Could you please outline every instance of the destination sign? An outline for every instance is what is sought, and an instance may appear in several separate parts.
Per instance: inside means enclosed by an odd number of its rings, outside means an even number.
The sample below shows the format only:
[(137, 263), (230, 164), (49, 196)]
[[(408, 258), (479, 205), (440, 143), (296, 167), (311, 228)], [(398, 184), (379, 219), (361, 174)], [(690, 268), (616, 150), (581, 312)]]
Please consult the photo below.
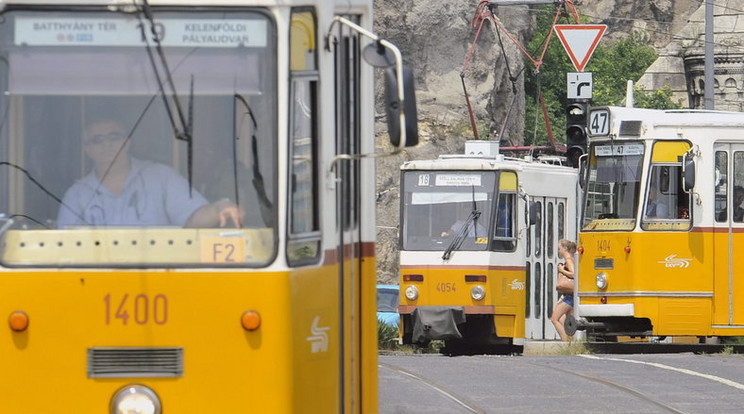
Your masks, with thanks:
[[(15, 21), (15, 44), (33, 46), (142, 46), (145, 41), (144, 34), (150, 44), (154, 44), (154, 35), (150, 22), (125, 16), (120, 18), (112, 17), (89, 18), (75, 17), (38, 17), (18, 16)], [(154, 30), (163, 46), (180, 47), (265, 47), (267, 43), (267, 21), (258, 19), (155, 19)]]
[(637, 143), (631, 144), (625, 144), (607, 145), (595, 146), (595, 155), (599, 157), (602, 156), (634, 155), (642, 155), (644, 148), (643, 144)]
[(477, 174), (468, 175), (458, 174), (436, 174), (435, 186), (481, 186), (481, 175)]

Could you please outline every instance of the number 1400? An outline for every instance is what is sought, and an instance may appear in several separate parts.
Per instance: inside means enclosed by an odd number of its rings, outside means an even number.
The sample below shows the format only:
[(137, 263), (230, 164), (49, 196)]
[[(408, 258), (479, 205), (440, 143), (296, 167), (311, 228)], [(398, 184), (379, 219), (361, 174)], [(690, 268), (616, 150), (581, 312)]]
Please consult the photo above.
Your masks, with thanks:
[(159, 294), (153, 297), (144, 294), (140, 294), (130, 298), (130, 294), (124, 294), (120, 300), (114, 299), (111, 294), (104, 295), (105, 311), (105, 319), (106, 325), (119, 322), (124, 325), (128, 324), (130, 320), (139, 325), (143, 325), (152, 322), (159, 325), (167, 324), (168, 316), (168, 300), (165, 295)]

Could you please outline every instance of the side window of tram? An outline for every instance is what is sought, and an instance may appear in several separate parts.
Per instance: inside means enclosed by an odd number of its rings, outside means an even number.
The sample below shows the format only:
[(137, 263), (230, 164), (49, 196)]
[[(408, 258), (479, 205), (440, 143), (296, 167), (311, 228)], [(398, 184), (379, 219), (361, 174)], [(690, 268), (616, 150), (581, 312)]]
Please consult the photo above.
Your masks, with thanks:
[[(644, 201), (642, 228), (649, 230), (666, 230), (671, 229), (682, 230), (686, 229), (680, 226), (680, 222), (686, 220), (689, 228), (690, 212), (690, 196), (682, 189), (682, 172), (681, 157), (689, 148), (689, 143), (681, 141), (655, 142), (652, 157), (652, 161), (649, 180), (647, 186)], [(678, 223), (662, 224), (657, 222), (667, 220), (672, 220)]]
[(728, 210), (727, 206), (728, 202), (728, 153), (725, 151), (717, 151), (715, 154), (715, 170), (714, 174), (715, 194), (715, 205), (714, 209), (715, 213), (716, 221), (720, 222), (724, 222), (728, 221)]
[(515, 213), (516, 199), (516, 194), (500, 194), (499, 196), (494, 237), (494, 250), (499, 251), (513, 251), (516, 245), (515, 229), (516, 217)]
[(293, 13), (291, 21), (290, 36), (290, 73), (291, 79), (290, 102), (290, 145), (289, 178), (290, 193), (289, 214), (289, 238), (287, 246), (287, 259), (291, 265), (314, 263), (320, 255), (320, 243), (318, 210), (317, 121), (317, 88), (318, 76), (316, 60), (316, 47), (317, 41), (314, 14), (307, 10), (301, 10)]
[(538, 258), (542, 256), (542, 243), (543, 237), (542, 230), (542, 202), (539, 201), (535, 203), (536, 213), (536, 221), (533, 227), (534, 229), (534, 256)]
[(547, 202), (547, 211), (546, 215), (547, 221), (546, 235), (547, 239), (546, 242), (547, 258), (553, 258), (554, 242), (554, 206), (553, 202)]
[(689, 218), (689, 195), (682, 190), (681, 175), (681, 166), (652, 166), (651, 178), (647, 189), (646, 204), (644, 212), (644, 218), (653, 219), (667, 219), (676, 220)]
[(737, 151), (733, 153), (733, 185), (732, 196), (730, 197), (731, 203), (731, 219), (735, 222), (739, 223), (744, 222), (744, 208), (741, 203), (744, 202), (744, 152)]

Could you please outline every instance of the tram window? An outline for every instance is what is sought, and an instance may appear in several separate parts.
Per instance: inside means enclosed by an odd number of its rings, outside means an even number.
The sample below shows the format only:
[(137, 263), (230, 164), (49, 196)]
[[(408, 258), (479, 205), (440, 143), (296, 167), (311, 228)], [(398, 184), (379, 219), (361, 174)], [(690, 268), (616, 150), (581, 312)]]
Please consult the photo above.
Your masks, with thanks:
[[(642, 228), (648, 230), (685, 230), (689, 228), (690, 210), (690, 196), (682, 189), (681, 174), (681, 165), (652, 165), (650, 178), (647, 189)], [(685, 224), (664, 224), (672, 221), (687, 223)]]
[(542, 284), (541, 282), (542, 278), (542, 274), (541, 263), (535, 263), (534, 284), (534, 308), (535, 318), (540, 318), (542, 315), (541, 311), (542, 307)]
[[(582, 223), (587, 230), (595, 227), (591, 223), (596, 220), (617, 219), (632, 219), (636, 217), (641, 196), (641, 181), (644, 146), (641, 142), (629, 142), (620, 147), (616, 147), (603, 145), (593, 146), (590, 151)], [(624, 220), (617, 223), (617, 229), (623, 228), (630, 231), (636, 225), (632, 220)], [(615, 151), (621, 148), (622, 153)]]
[(733, 157), (733, 165), (734, 169), (733, 174), (733, 190), (731, 199), (732, 203), (732, 210), (731, 219), (735, 222), (739, 223), (744, 222), (744, 208), (741, 203), (744, 202), (744, 152), (736, 151)]
[[(526, 230), (525, 235), (526, 233), (525, 242), (525, 248), (526, 256), (529, 258), (531, 255), (532, 227), (534, 226), (529, 226), (528, 224)], [(525, 223), (529, 223), (529, 213), (527, 209), (525, 209)]]
[(316, 69), (316, 46), (317, 40), (314, 15), (308, 11), (297, 11), (292, 15), (290, 35), (291, 102), (290, 111), (290, 159), (289, 168), (290, 190), (289, 239), (287, 249), (287, 258), (291, 265), (314, 263), (320, 255), (318, 207), (317, 124), (317, 87), (318, 73)]
[[(495, 231), (494, 216), (498, 197), (492, 191), (496, 182), (496, 175), (492, 172), (481, 173), (444, 171), (434, 173), (418, 171), (405, 171), (401, 177), (402, 207), (400, 221), (400, 246), (402, 250), (445, 251), (463, 229), (464, 237), (456, 250), (481, 251), (492, 249)], [(469, 181), (480, 183), (476, 187), (460, 184)], [(507, 242), (511, 239), (506, 237), (501, 239)]]
[[(45, 241), (39, 244), (67, 249), (40, 252), (3, 250), (0, 260), (11, 263), (69, 266), (148, 264), (154, 266), (208, 265), (261, 266), (273, 260), (277, 243), (273, 229), (277, 213), (270, 205), (276, 199), (277, 155), (277, 36), (273, 18), (265, 12), (161, 10), (154, 19), (166, 26), (193, 21), (195, 27), (226, 27), (236, 22), (251, 33), (250, 42), (190, 45), (180, 36), (159, 37), (164, 41), (161, 56), (148, 54), (151, 49), (143, 47), (137, 19), (130, 15), (89, 11), (84, 13), (56, 10), (7, 11), (0, 22), (2, 66), (6, 69), (0, 77), (0, 105), (9, 115), (0, 134), (0, 191), (0, 213), (13, 217), (12, 227), (1, 236)], [(225, 233), (205, 222), (193, 223), (201, 237), (194, 240), (194, 230), (181, 229), (201, 204), (225, 205), (224, 197), (242, 208), (244, 230)], [(41, 36), (33, 26), (42, 21), (70, 23), (83, 20), (110, 33), (57, 41)], [(115, 180), (117, 168), (107, 168), (102, 175), (93, 170), (96, 161), (101, 165), (147, 168), (155, 173), (125, 181), (118, 201), (99, 190)], [(94, 146), (115, 148), (117, 154), (109, 161), (94, 160), (90, 152)], [(107, 117), (123, 129), (91, 133), (90, 126)], [(102, 239), (89, 248), (72, 248), (94, 230)], [(157, 73), (164, 77), (165, 61), (171, 64), (164, 92), (158, 87)], [(95, 181), (90, 197), (76, 189)], [(218, 249), (228, 236), (232, 254)], [(146, 249), (123, 248), (148, 244)], [(70, 212), (73, 220), (59, 219)], [(175, 112), (184, 110), (185, 121)], [(154, 203), (163, 195), (164, 203)], [(228, 220), (227, 227), (236, 226)]]
[(552, 259), (554, 248), (553, 244), (554, 242), (554, 227), (553, 229), (554, 221), (554, 206), (553, 202), (548, 202), (547, 209), (547, 257)]
[(643, 219), (640, 227), (645, 230), (688, 230), (691, 226), (691, 208), (690, 195), (684, 191), (682, 181), (682, 156), (690, 147), (690, 143), (685, 141), (658, 141), (653, 144), (651, 159), (651, 167), (649, 173), (649, 179), (647, 183), (643, 207)]
[(714, 188), (715, 194), (714, 208), (716, 221), (721, 222), (726, 222), (728, 219), (727, 215), (728, 183), (728, 158), (727, 160), (728, 153), (725, 151), (717, 151), (715, 155)]
[(557, 219), (558, 229), (558, 240), (565, 239), (565, 203), (561, 201), (558, 204), (558, 215)]
[(532, 283), (531, 278), (531, 265), (528, 261), (526, 268), (526, 272), (525, 279), (526, 283), (525, 290), (525, 294), (526, 298), (525, 303), (525, 318), (529, 318), (531, 314), (531, 309), (530, 292)]
[(536, 221), (534, 227), (534, 238), (535, 236), (534, 245), (534, 251), (535, 257), (540, 257), (542, 254), (542, 242), (543, 238), (542, 219), (542, 202), (539, 201), (535, 203), (536, 213)]
[(546, 318), (550, 318), (552, 315), (554, 300), (554, 296), (556, 295), (554, 287), (555, 276), (554, 273), (554, 267), (553, 263), (547, 263), (547, 276), (546, 281), (547, 285), (546, 289), (547, 295), (547, 302), (546, 306), (547, 312)]
[(516, 248), (515, 225), (516, 221), (515, 216), (516, 194), (507, 194), (503, 193), (499, 195), (495, 231), (493, 239), (493, 249), (496, 251), (512, 251)]

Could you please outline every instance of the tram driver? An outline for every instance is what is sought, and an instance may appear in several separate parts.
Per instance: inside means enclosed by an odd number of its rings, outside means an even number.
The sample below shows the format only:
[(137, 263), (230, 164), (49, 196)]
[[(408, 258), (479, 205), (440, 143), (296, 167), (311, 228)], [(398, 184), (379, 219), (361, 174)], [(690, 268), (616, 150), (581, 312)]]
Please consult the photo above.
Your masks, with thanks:
[(163, 164), (138, 159), (129, 155), (130, 138), (121, 123), (110, 118), (100, 118), (90, 124), (84, 133), (83, 146), (84, 153), (94, 163), (90, 173), (73, 184), (65, 193), (58, 214), (57, 227), (62, 228), (70, 226), (175, 226), (199, 228), (225, 226), (230, 222), (237, 227), (241, 227), (242, 213), (239, 207), (226, 198), (210, 203), (196, 190), (189, 191), (189, 182), (173, 169)]
[[(457, 218), (448, 230), (442, 232), (440, 237), (452, 237), (458, 234), (466, 223), (470, 215), (473, 214), (473, 210), (472, 203), (469, 202), (465, 203), (459, 203), (457, 210)], [(478, 238), (487, 237), (487, 228), (480, 223), (480, 217), (471, 221), (468, 226), (466, 236), (470, 238)]]
[(669, 218), (669, 209), (662, 197), (661, 193), (658, 189), (655, 183), (652, 183), (648, 195), (648, 202), (646, 208), (646, 217), (653, 218)]

